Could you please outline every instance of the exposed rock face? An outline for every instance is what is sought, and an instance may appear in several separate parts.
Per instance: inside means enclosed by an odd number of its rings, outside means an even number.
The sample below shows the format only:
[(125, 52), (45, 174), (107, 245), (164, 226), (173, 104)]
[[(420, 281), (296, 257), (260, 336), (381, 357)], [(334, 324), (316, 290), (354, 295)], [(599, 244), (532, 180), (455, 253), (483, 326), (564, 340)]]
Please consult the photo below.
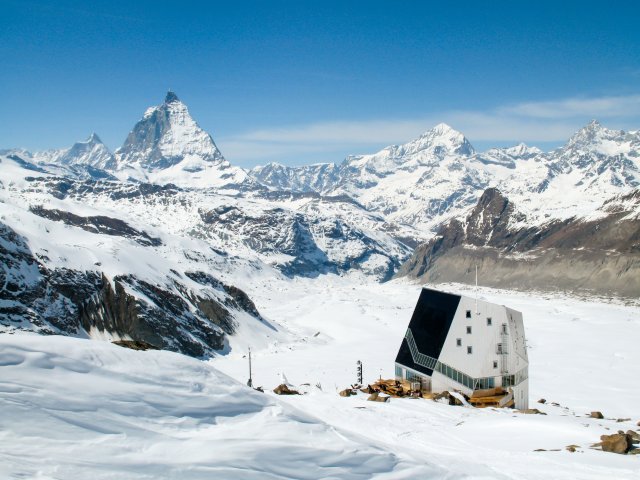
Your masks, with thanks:
[(511, 288), (562, 289), (637, 297), (640, 293), (640, 221), (637, 211), (640, 204), (640, 191), (614, 198), (604, 204), (599, 215), (593, 220), (574, 218), (552, 221), (539, 227), (526, 227), (526, 216), (517, 212), (516, 207), (495, 188), (486, 190), (475, 207), (463, 222), (455, 219), (442, 226), (433, 240), (418, 247), (411, 257), (400, 269), (397, 275), (414, 277), (427, 282), (454, 282), (473, 283), (476, 264), (480, 269), (482, 285)]
[(142, 342), (160, 348), (200, 357), (224, 348), (226, 335), (233, 335), (236, 330), (235, 312), (244, 312), (258, 321), (263, 321), (254, 304), (244, 292), (236, 287), (224, 284), (205, 272), (185, 272), (185, 276), (203, 288), (195, 290), (176, 280), (167, 278), (165, 284), (153, 284), (130, 275), (122, 275), (109, 279), (98, 271), (78, 271), (63, 268), (51, 269), (33, 255), (25, 239), (4, 224), (0, 223), (0, 260), (3, 267), (0, 272), (0, 324), (8, 329), (30, 330), (45, 334), (59, 334), (76, 335), (84, 331), (94, 334)]
[[(113, 284), (103, 277), (102, 288), (83, 305), (80, 314), (80, 321), (84, 329), (88, 331), (95, 329), (122, 337), (142, 341), (163, 349), (178, 351), (193, 356), (202, 356), (214, 350), (221, 350), (224, 345), (224, 334), (234, 334), (235, 326), (230, 313), (224, 306), (210, 298), (204, 298), (185, 292), (187, 298), (168, 288), (163, 288), (138, 280), (131, 276), (113, 278)], [(135, 296), (127, 291), (139, 292), (143, 296)], [(180, 290), (185, 290), (181, 285), (175, 285)]]
[(80, 272), (64, 269), (49, 271), (32, 254), (25, 239), (5, 224), (0, 223), (0, 286), (0, 324), (20, 329), (30, 329), (44, 334), (63, 333), (73, 334), (78, 332), (78, 300), (94, 293), (100, 281), (100, 277), (93, 272)]
[(228, 236), (241, 242), (242, 246), (265, 256), (278, 256), (276, 267), (288, 276), (315, 276), (327, 273), (343, 273), (353, 270), (361, 270), (382, 280), (388, 280), (399, 265), (399, 259), (392, 254), (395, 246), (399, 254), (405, 256), (407, 252), (406, 247), (398, 243), (394, 245), (385, 244), (370, 234), (355, 227), (349, 222), (341, 218), (325, 218), (317, 214), (309, 215), (283, 208), (257, 209), (244, 208), (238, 205), (224, 205), (215, 209), (199, 212), (203, 223), (203, 233), (210, 236), (212, 232), (229, 232), (233, 234)]
[(76, 226), (90, 232), (129, 238), (144, 246), (158, 246), (162, 244), (160, 239), (151, 237), (145, 232), (138, 231), (130, 226), (125, 222), (121, 220), (105, 216), (96, 216), (82, 217), (65, 211), (54, 209), (49, 210), (39, 206), (37, 207), (32, 207), (31, 211), (35, 214), (53, 221), (60, 221), (68, 225)]

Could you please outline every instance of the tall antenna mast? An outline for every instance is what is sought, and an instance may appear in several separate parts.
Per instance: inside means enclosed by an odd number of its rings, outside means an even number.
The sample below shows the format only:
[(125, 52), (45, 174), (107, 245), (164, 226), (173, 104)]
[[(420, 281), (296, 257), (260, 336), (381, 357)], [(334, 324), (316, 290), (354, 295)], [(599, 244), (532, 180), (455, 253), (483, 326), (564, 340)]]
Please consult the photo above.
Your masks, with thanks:
[(478, 311), (478, 267), (479, 266), (475, 265), (475, 306), (476, 316), (479, 312)]
[(251, 356), (251, 352), (250, 347), (248, 347), (248, 351), (249, 367), (249, 379), (247, 383), (247, 386), (252, 387), (252, 375)]

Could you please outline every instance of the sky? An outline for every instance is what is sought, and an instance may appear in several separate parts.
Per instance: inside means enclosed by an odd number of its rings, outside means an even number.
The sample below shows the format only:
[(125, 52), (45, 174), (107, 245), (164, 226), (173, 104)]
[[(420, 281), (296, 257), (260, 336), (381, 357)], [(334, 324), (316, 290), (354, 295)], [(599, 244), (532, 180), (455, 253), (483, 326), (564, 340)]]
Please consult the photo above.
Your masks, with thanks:
[(248, 167), (273, 161), (291, 165), (340, 161), (349, 154), (373, 153), (388, 145), (406, 143), (442, 121), (465, 134), (477, 150), (526, 142), (548, 150), (563, 144), (571, 134), (595, 118), (609, 128), (640, 130), (640, 2), (479, 2), (379, 1), (356, 2), (308, 1), (271, 2), (121, 1), (95, 2), (0, 0), (0, 86), (3, 96), (0, 112), (0, 148), (20, 147), (35, 150), (66, 147), (95, 133), (114, 151), (149, 106), (161, 104), (168, 89), (175, 91), (232, 164)]

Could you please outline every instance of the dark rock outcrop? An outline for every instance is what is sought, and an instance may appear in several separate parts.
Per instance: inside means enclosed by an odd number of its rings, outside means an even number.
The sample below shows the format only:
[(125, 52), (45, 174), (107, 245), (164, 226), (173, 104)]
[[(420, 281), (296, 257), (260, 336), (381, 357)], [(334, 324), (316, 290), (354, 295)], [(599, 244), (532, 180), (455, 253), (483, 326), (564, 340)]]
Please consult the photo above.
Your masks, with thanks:
[(78, 271), (64, 268), (50, 269), (31, 252), (25, 239), (7, 226), (0, 223), (0, 320), (0, 324), (7, 330), (29, 330), (44, 334), (77, 335), (84, 331), (94, 334), (103, 333), (130, 341), (137, 342), (198, 357), (209, 355), (224, 348), (226, 335), (233, 335), (237, 327), (235, 316), (238, 312), (244, 312), (257, 321), (265, 322), (250, 299), (241, 289), (221, 283), (209, 274), (202, 272), (184, 274), (198, 285), (190, 287), (168, 277), (165, 284), (154, 284), (131, 275), (121, 275), (110, 279), (98, 271)]
[(640, 218), (634, 212), (640, 204), (640, 190), (611, 200), (603, 205), (603, 215), (593, 220), (573, 218), (552, 221), (544, 225), (527, 227), (525, 218), (516, 212), (514, 205), (497, 190), (491, 188), (486, 190), (475, 207), (464, 221), (455, 219), (442, 226), (434, 239), (418, 247), (413, 254), (401, 267), (396, 276), (407, 276), (434, 283), (443, 282), (473, 283), (476, 264), (482, 274), (481, 283), (488, 286), (527, 289), (554, 289), (612, 294), (637, 298), (640, 294)]
[(37, 206), (30, 209), (31, 212), (41, 217), (54, 221), (59, 221), (69, 225), (81, 228), (89, 232), (108, 235), (129, 238), (144, 246), (158, 246), (162, 244), (160, 239), (149, 236), (146, 232), (137, 230), (132, 227), (122, 220), (105, 216), (94, 216), (84, 217), (73, 214), (69, 212), (55, 209), (47, 209), (41, 206)]
[[(225, 335), (235, 333), (235, 326), (231, 314), (225, 307), (211, 298), (206, 298), (193, 294), (189, 297), (182, 295), (174, 289), (151, 284), (131, 276), (118, 276), (113, 279), (113, 284), (103, 275), (101, 289), (81, 307), (80, 321), (84, 329), (88, 331), (95, 329), (125, 338), (129, 338), (151, 344), (158, 348), (177, 351), (193, 356), (199, 357), (223, 348)], [(135, 296), (132, 292), (141, 294)]]

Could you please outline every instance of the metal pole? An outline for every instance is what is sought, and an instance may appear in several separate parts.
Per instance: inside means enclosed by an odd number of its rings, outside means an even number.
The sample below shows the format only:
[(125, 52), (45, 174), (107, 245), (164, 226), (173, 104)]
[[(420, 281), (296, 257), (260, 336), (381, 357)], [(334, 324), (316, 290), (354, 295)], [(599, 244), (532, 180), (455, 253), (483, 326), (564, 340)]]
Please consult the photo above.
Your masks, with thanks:
[(475, 304), (476, 316), (478, 313), (478, 267), (476, 264), (475, 269), (475, 295)]
[(248, 387), (252, 387), (252, 375), (251, 356), (251, 351), (249, 346), (248, 350), (249, 366), (249, 379), (247, 383)]

